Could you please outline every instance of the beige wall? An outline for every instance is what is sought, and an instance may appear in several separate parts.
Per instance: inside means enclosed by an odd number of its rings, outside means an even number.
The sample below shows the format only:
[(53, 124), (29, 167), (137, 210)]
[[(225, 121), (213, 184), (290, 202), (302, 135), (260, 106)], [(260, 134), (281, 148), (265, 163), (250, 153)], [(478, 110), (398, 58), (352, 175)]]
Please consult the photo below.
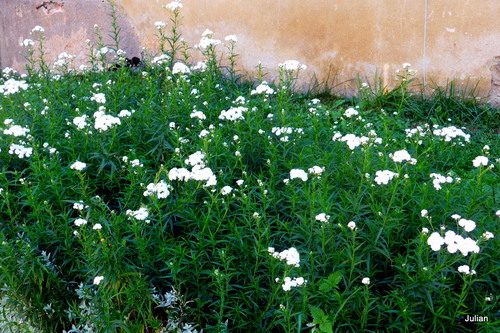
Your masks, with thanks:
[[(302, 73), (303, 82), (310, 82), (314, 73), (320, 82), (325, 80), (329, 70), (336, 75), (336, 83), (349, 82), (337, 88), (347, 90), (353, 79), (359, 76), (373, 79), (375, 75), (393, 77), (396, 69), (406, 62), (411, 63), (414, 69), (418, 70), (421, 82), (445, 84), (448, 79), (458, 79), (462, 83), (469, 79), (474, 83), (479, 80), (481, 92), (485, 95), (489, 93), (491, 77), (489, 67), (493, 58), (500, 55), (500, 25), (498, 19), (500, 12), (500, 1), (496, 0), (261, 0), (183, 0), (181, 32), (190, 45), (197, 44), (205, 28), (214, 31), (214, 38), (221, 39), (230, 34), (235, 34), (238, 38), (237, 52), (241, 55), (239, 60), (243, 68), (251, 70), (260, 60), (266, 68), (272, 69), (285, 60), (294, 59), (308, 65), (308, 70)], [(170, 2), (163, 0), (117, 0), (119, 9), (137, 35), (139, 44), (150, 49), (157, 48), (154, 24), (155, 20), (168, 22), (169, 12), (161, 6)], [(65, 0), (65, 13), (57, 13), (45, 19), (45, 25), (73, 13), (74, 17), (69, 17), (58, 23), (68, 26), (80, 24), (80, 35), (85, 24), (80, 22), (84, 18), (87, 25), (93, 24), (92, 19), (105, 20), (104, 2), (95, 0)], [(93, 4), (95, 13), (75, 14), (74, 10), (77, 6), (84, 7), (87, 2)], [(23, 0), (19, 2), (38, 4), (39, 0)], [(10, 4), (12, 0), (0, 0), (0, 5)], [(2, 18), (10, 15), (0, 8)], [(2, 65), (6, 66), (8, 62), (2, 54)], [(4, 24), (3, 30), (14, 29)], [(4, 55), (5, 41), (0, 49)], [(64, 43), (59, 42), (57, 47), (63, 47)], [(63, 37), (71, 39), (71, 33)], [(138, 52), (135, 45), (132, 52)], [(39, 21), (30, 19), (33, 24)]]

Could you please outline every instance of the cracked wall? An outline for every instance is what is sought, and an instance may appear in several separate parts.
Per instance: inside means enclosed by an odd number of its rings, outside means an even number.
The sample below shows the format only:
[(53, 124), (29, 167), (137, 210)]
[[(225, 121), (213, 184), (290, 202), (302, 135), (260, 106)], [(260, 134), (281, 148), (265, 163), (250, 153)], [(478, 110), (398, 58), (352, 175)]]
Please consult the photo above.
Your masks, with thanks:
[[(419, 79), (430, 86), (434, 83), (444, 85), (448, 80), (456, 79), (459, 85), (474, 84), (478, 81), (481, 95), (488, 95), (492, 87), (492, 60), (500, 54), (500, 26), (496, 15), (500, 10), (500, 2), (493, 0), (460, 1), (452, 0), (431, 1), (425, 0), (321, 0), (310, 1), (290, 0), (285, 1), (265, 0), (242, 1), (234, 0), (183, 0), (181, 32), (190, 45), (196, 45), (205, 29), (214, 30), (214, 38), (221, 39), (230, 34), (238, 36), (237, 50), (241, 67), (250, 72), (260, 60), (266, 68), (272, 69), (285, 60), (295, 59), (309, 66), (302, 74), (303, 83), (311, 82), (314, 73), (319, 82), (326, 81), (328, 75), (335, 78), (333, 84), (341, 91), (352, 91), (359, 76), (361, 79), (379, 77), (393, 85), (394, 72), (406, 62), (419, 72)], [(109, 5), (103, 0), (66, 0), (50, 5), (43, 1), (25, 0), (0, 0), (1, 33), (0, 58), (2, 66), (22, 67), (19, 43), (36, 24), (45, 27), (52, 60), (62, 51), (77, 55), (82, 62), (86, 56), (85, 39), (93, 39), (93, 24), (98, 23), (106, 32), (109, 27)], [(131, 55), (139, 55), (142, 46), (153, 50), (157, 48), (156, 31), (153, 23), (157, 21), (169, 22), (168, 11), (161, 7), (171, 1), (157, 0), (117, 0), (124, 49)]]

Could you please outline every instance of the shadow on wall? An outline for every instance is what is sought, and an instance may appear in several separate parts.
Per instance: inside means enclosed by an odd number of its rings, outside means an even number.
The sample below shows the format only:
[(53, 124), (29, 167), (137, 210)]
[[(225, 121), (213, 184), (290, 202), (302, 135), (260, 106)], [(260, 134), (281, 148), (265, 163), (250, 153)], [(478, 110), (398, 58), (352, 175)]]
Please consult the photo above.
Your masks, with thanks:
[[(84, 1), (76, 0), (54, 1), (26, 0), (0, 0), (0, 31), (2, 38), (0, 42), (0, 67), (11, 67), (21, 72), (24, 70), (25, 60), (23, 55), (24, 49), (21, 45), (26, 38), (31, 38), (30, 33), (35, 26), (44, 27), (46, 59), (47, 63), (53, 63), (57, 58), (58, 54), (65, 52), (75, 56), (74, 64), (82, 64), (87, 62), (89, 51), (86, 45), (86, 40), (95, 41), (94, 24), (100, 25), (105, 44), (113, 44), (107, 32), (112, 30), (110, 17), (111, 7), (107, 1), (99, 0), (88, 0)], [(135, 29), (128, 19), (118, 7), (117, 9), (117, 23), (121, 29), (120, 34), (121, 38), (119, 47), (131, 56), (140, 55), (141, 47)]]

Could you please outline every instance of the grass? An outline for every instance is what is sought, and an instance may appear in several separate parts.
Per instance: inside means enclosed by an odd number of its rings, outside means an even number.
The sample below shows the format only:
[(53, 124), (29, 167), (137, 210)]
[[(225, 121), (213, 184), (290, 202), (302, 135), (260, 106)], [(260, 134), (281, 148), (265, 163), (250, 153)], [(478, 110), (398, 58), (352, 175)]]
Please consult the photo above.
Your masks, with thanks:
[[(127, 68), (124, 56), (102, 48), (102, 38), (90, 50), (89, 66), (78, 72), (69, 71), (71, 58), (65, 56), (54, 70), (43, 57), (43, 31), (34, 30), (34, 43), (26, 42), (29, 76), (23, 77), (5, 70), (1, 80), (0, 139), (0, 276), (5, 307), (15, 309), (42, 332), (294, 332), (308, 331), (331, 332), (493, 332), (499, 327), (499, 245), (500, 191), (498, 123), (499, 112), (466, 95), (458, 99), (453, 84), (426, 97), (412, 93), (413, 74), (407, 66), (399, 73), (402, 84), (390, 92), (376, 91), (364, 86), (354, 98), (293, 91), (294, 82), (303, 69), (294, 62), (283, 62), (276, 82), (265, 84), (264, 69), (260, 68), (255, 81), (243, 80), (235, 66), (237, 44), (233, 37), (220, 44), (208, 32), (200, 42), (203, 64), (197, 66), (179, 34), (180, 8), (173, 8), (170, 34), (157, 24), (163, 59), (145, 59), (139, 68)], [(22, 324), (4, 320), (4, 331), (15, 330)], [(488, 321), (466, 322), (467, 315), (487, 317)], [(446, 244), (435, 248), (447, 231)], [(117, 54), (112, 71), (109, 60)]]

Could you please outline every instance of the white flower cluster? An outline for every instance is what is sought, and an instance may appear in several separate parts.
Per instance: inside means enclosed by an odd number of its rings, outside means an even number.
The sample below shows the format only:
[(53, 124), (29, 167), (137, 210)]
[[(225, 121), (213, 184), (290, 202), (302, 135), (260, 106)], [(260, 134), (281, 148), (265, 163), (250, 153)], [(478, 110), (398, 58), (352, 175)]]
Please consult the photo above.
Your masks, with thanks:
[(73, 209), (77, 210), (81, 210), (85, 209), (89, 207), (88, 205), (85, 205), (83, 201), (78, 201), (80, 202), (75, 202), (73, 205)]
[(468, 237), (465, 238), (451, 230), (447, 230), (443, 238), (437, 231), (432, 233), (427, 240), (427, 244), (430, 246), (433, 251), (439, 251), (444, 244), (448, 245), (447, 246), (448, 253), (455, 253), (459, 250), (465, 257), (470, 253), (479, 253), (480, 249), (476, 241)]
[(54, 63), (53, 67), (56, 69), (64, 68), (70, 65), (72, 61), (75, 57), (74, 55), (71, 55), (66, 52), (63, 52), (58, 55), (58, 60)]
[(348, 108), (344, 113), (344, 116), (348, 118), (352, 118), (350, 117), (355, 116), (359, 114), (358, 110), (355, 110), (357, 109), (350, 107), (352, 108)]
[(255, 89), (251, 91), (251, 95), (260, 94), (264, 93), (266, 95), (270, 95), (275, 93), (274, 89), (271, 88), (266, 81), (263, 81), (262, 83), (258, 85)]
[(432, 131), (435, 136), (439, 136), (444, 137), (444, 142), (449, 142), (453, 139), (457, 137), (461, 137), (467, 142), (471, 141), (470, 140), (470, 135), (465, 133), (460, 129), (454, 126), (444, 127), (440, 129), (439, 130), (438, 125), (434, 125), (435, 130)]
[(11, 125), (10, 128), (4, 130), (3, 133), (6, 135), (11, 135), (16, 137), (23, 136), (27, 136), (30, 131), (30, 129), (22, 127), (18, 125)]
[(162, 180), (159, 181), (161, 182), (155, 183), (151, 183), (147, 185), (146, 189), (143, 193), (144, 196), (151, 196), (156, 195), (156, 197), (160, 199), (165, 198), (166, 198), (170, 195), (170, 191), (172, 188), (172, 186), (166, 183)]
[(476, 273), (476, 271), (475, 270), (471, 270), (469, 266), (467, 265), (461, 265), (463, 266), (459, 266), (457, 270), (458, 272), (463, 273), (466, 275), (475, 275)]
[(20, 91), (20, 89), (25, 90), (27, 90), (29, 86), (28, 85), (24, 80), (17, 81), (14, 79), (10, 79), (6, 81), (1, 85), (0, 86), (0, 93), (4, 95), (8, 95), (16, 93)]
[(241, 106), (237, 107), (232, 107), (227, 110), (222, 110), (219, 116), (219, 119), (224, 119), (232, 121), (243, 120), (245, 119), (243, 115), (243, 113), (248, 111), (248, 108)]
[(221, 41), (216, 39), (212, 39), (211, 37), (213, 33), (210, 29), (206, 29), (202, 35), (202, 37), (198, 45), (195, 45), (195, 48), (202, 49), (206, 49), (210, 47), (214, 47), (217, 45), (221, 44)]
[(184, 162), (188, 165), (193, 166), (191, 171), (185, 168), (173, 168), (169, 171), (168, 176), (171, 181), (175, 180), (184, 181), (186, 182), (190, 180), (205, 181), (204, 187), (213, 186), (217, 183), (215, 174), (213, 172), (210, 168), (205, 166), (205, 161), (204, 163), (205, 156), (202, 152), (198, 151), (188, 157)]
[(31, 156), (33, 152), (33, 148), (24, 146), (20, 144), (16, 144), (12, 143), (9, 148), (9, 154), (14, 154), (18, 156), (20, 158), (29, 157)]
[(126, 211), (126, 215), (127, 215), (136, 219), (137, 220), (146, 220), (149, 215), (149, 212), (147, 208), (143, 207), (139, 208), (141, 209), (135, 211), (129, 210)]
[(94, 102), (102, 104), (106, 103), (106, 98), (104, 93), (94, 93), (92, 97), (89, 99), (92, 101), (96, 101)]
[(95, 112), (93, 115), (94, 119), (95, 117), (94, 125), (95, 129), (99, 130), (101, 132), (105, 131), (112, 127), (114, 125), (118, 125), (122, 124), (120, 118), (109, 115), (104, 113), (100, 107), (100, 110)]
[(316, 214), (315, 219), (318, 221), (326, 223), (328, 222), (331, 216), (326, 214), (327, 213), (321, 213), (317, 215)]
[(165, 5), (165, 8), (171, 10), (171, 11), (175, 11), (177, 9), (183, 8), (183, 6), (180, 1), (182, 0), (177, 0)]
[(477, 156), (472, 162), (474, 167), (485, 166), (487, 166), (489, 161), (488, 157), (484, 156)]
[(446, 176), (446, 177), (437, 173), (431, 173), (430, 176), (433, 180), (433, 185), (436, 190), (441, 190), (442, 188), (441, 184), (446, 183), (451, 183), (453, 182), (453, 178), (450, 176)]
[(277, 258), (281, 260), (286, 260), (287, 265), (298, 267), (300, 266), (300, 256), (297, 250), (293, 247), (292, 247), (281, 252), (276, 252), (274, 248), (269, 246), (268, 250), (269, 254), (273, 256), (275, 258)]
[[(301, 286), (308, 282), (302, 277), (295, 277), (291, 278), (289, 277), (285, 277), (282, 285), (282, 289), (285, 291), (290, 291), (292, 287), (293, 288)], [(276, 280), (279, 281), (279, 279)]]
[(70, 169), (75, 169), (73, 170), (81, 171), (87, 167), (86, 163), (78, 161), (77, 161), (70, 165)]
[(88, 126), (90, 126), (89, 125), (86, 120), (88, 119), (88, 117), (87, 115), (83, 115), (81, 116), (75, 117), (72, 122), (77, 128), (77, 129), (81, 130)]
[(158, 56), (153, 58), (152, 63), (154, 65), (161, 65), (165, 64), (169, 62), (170, 58), (169, 56), (165, 54), (162, 54)]
[(405, 161), (409, 161), (409, 163), (413, 165), (417, 163), (417, 161), (414, 157), (413, 159), (410, 154), (405, 150), (401, 150), (394, 152), (394, 154), (389, 154), (389, 156), (393, 161), (397, 163), (401, 163)]
[(303, 64), (300, 64), (300, 62), (296, 60), (287, 60), (282, 63), (278, 64), (278, 68), (287, 71), (296, 71), (300, 69), (302, 70), (306, 70), (307, 68), (307, 66)]
[(380, 185), (382, 184), (387, 185), (389, 181), (396, 177), (399, 177), (399, 174), (391, 171), (389, 170), (383, 170), (379, 171), (376, 171), (375, 177), (374, 181), (379, 185)]
[(372, 138), (365, 136), (363, 136), (359, 137), (354, 134), (347, 134), (343, 136), (342, 135), (341, 133), (337, 132), (333, 135), (332, 141), (335, 141), (346, 142), (346, 143), (352, 151), (353, 150), (357, 147), (361, 145), (365, 145), (372, 141), (376, 144), (381, 144), (383, 139), (379, 138)]
[(87, 220), (80, 218), (76, 219), (76, 221), (75, 219), (74, 224), (79, 227), (87, 224), (88, 222)]
[(190, 70), (188, 66), (183, 63), (179, 62), (176, 62), (173, 67), (172, 70), (172, 74), (186, 74), (184, 75), (190, 74)]

